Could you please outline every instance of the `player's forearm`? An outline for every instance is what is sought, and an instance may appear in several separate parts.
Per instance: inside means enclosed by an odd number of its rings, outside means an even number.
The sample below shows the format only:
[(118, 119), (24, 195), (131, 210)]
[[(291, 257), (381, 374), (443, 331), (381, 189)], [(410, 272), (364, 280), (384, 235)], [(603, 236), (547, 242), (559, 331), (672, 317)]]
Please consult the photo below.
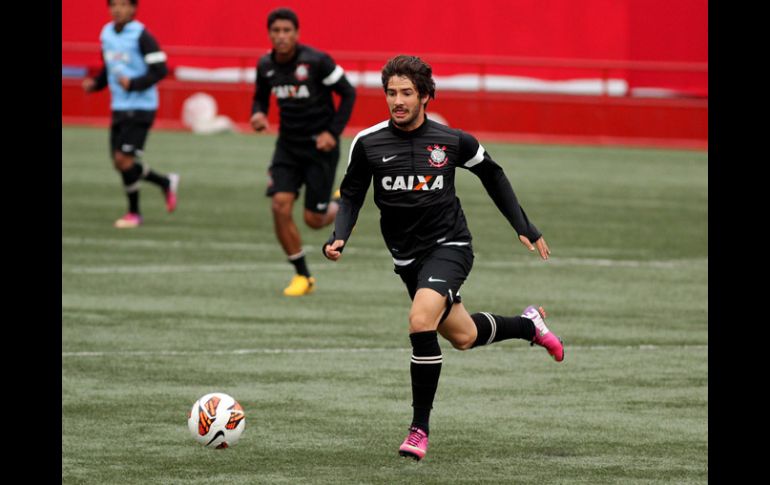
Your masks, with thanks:
[(266, 115), (268, 114), (269, 104), (269, 90), (266, 95), (264, 90), (257, 89), (254, 94), (253, 99), (251, 110), (251, 114), (252, 116), (258, 112), (261, 112)]
[(103, 67), (99, 73), (94, 79), (95, 83), (93, 87), (93, 91), (98, 91), (103, 89), (108, 86), (107, 71), (106, 67)]
[(492, 200), (517, 233), (517, 234), (526, 236), (533, 242), (540, 238), (541, 234), (534, 224), (530, 222), (526, 214), (520, 205), (509, 181), (500, 166), (496, 165), (488, 165), (478, 173), (484, 187)]
[(331, 243), (336, 240), (342, 240), (347, 242), (358, 217), (361, 206), (344, 197), (339, 201), (339, 208), (335, 218), (334, 230), (327, 243)]
[(328, 130), (337, 137), (339, 137), (347, 124), (351, 116), (356, 97), (356, 92), (354, 87), (343, 77), (335, 86), (335, 90), (340, 96), (340, 103)]
[(128, 90), (131, 91), (141, 91), (149, 88), (164, 78), (168, 73), (168, 68), (164, 62), (149, 65), (148, 70), (145, 75), (131, 79)]

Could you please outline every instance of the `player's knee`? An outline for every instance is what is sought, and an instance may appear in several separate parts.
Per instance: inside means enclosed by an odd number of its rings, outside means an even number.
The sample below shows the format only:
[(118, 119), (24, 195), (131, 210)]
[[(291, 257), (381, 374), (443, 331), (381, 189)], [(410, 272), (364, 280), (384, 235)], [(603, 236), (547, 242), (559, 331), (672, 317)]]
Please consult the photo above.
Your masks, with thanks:
[(410, 333), (414, 333), (435, 330), (435, 321), (429, 317), (426, 313), (422, 312), (418, 312), (412, 311), (409, 315), (409, 329)]
[(113, 155), (113, 164), (115, 169), (122, 172), (128, 170), (132, 166), (134, 158), (132, 156), (119, 151), (116, 151)]
[(315, 229), (320, 229), (326, 226), (326, 214), (316, 213), (306, 210), (305, 209), (304, 216), (304, 221), (310, 228)]
[(274, 215), (280, 217), (291, 217), (292, 209), (292, 202), (281, 198), (273, 197), (272, 200), (271, 208)]

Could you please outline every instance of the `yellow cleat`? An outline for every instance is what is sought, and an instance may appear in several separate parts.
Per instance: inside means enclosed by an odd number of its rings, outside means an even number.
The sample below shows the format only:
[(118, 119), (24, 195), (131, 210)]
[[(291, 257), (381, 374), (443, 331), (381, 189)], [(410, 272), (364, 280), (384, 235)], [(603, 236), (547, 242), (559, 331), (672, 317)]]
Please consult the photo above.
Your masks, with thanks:
[(334, 193), (332, 197), (332, 201), (334, 201), (339, 202), (341, 198), (341, 192), (338, 188)]
[(308, 277), (301, 275), (295, 275), (292, 279), (288, 287), (285, 288), (283, 292), (285, 296), (303, 296), (312, 293), (315, 289), (315, 277)]

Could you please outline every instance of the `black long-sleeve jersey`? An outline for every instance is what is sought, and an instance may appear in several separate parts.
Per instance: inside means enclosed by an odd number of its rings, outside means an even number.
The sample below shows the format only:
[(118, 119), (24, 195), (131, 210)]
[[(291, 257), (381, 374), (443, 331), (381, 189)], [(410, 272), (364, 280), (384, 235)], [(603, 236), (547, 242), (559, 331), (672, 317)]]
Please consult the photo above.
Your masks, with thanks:
[(438, 245), (469, 245), (472, 239), (460, 202), (455, 193), (455, 168), (468, 169), (480, 178), (484, 187), (498, 208), (519, 235), (526, 235), (533, 243), (541, 237), (540, 232), (529, 220), (521, 207), (503, 170), (472, 135), (427, 119), (414, 131), (406, 132), (395, 127), (391, 121), (385, 121), (360, 132), (351, 145), (348, 167), (341, 185), (341, 200), (334, 231), (328, 243), (340, 239), (347, 242), (372, 180), (374, 185), (374, 200), (381, 213), (380, 225), (385, 242), (396, 264), (406, 264)]
[[(276, 62), (273, 51), (259, 58), (252, 109), (252, 115), (258, 111), (268, 114), (270, 93), (275, 94), (280, 110), (280, 121), (279, 136), (288, 140), (306, 140), (328, 129), (338, 139), (351, 115), (356, 95), (355, 89), (348, 81), (343, 70), (329, 55), (309, 46), (297, 44), (296, 53), (293, 59), (285, 63)], [(340, 95), (340, 103), (336, 112), (333, 101), (332, 90)]]

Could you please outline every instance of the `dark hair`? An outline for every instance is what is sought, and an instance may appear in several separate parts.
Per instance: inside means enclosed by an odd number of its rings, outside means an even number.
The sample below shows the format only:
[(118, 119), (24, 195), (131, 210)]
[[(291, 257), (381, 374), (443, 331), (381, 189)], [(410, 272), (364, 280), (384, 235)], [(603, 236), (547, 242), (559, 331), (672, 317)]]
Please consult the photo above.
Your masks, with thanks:
[(388, 82), (392, 76), (403, 76), (409, 79), (413, 83), (421, 98), (426, 95), (431, 99), (435, 99), (435, 83), (432, 77), (432, 67), (417, 56), (399, 55), (388, 60), (382, 70), (382, 82), (383, 88), (387, 93), (387, 88)]
[(285, 7), (281, 7), (273, 10), (269, 14), (267, 20), (267, 26), (268, 30), (269, 30), (274, 21), (281, 19), (282, 20), (288, 20), (292, 22), (295, 28), (295, 29), (299, 29), (299, 21), (297, 16), (295, 12), (290, 9)]
[[(138, 2), (138, 0), (129, 0), (129, 1), (133, 6), (137, 6)], [(107, 4), (109, 7), (112, 1), (113, 0), (107, 0)]]

